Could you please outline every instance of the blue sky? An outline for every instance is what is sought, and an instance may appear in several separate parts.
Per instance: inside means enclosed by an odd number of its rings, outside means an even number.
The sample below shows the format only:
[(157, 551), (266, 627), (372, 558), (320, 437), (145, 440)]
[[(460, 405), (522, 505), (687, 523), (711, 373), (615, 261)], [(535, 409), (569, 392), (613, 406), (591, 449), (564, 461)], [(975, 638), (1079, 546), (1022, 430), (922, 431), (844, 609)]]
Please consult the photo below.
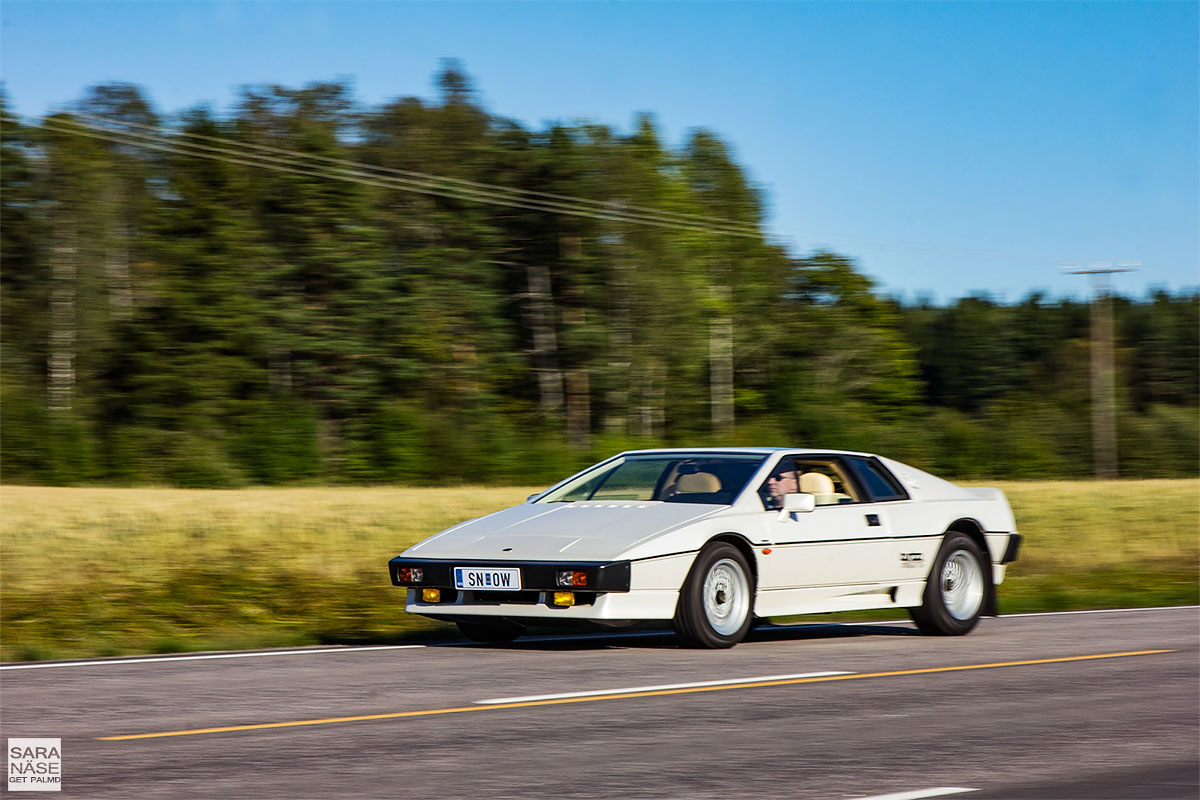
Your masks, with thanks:
[(1137, 272), (1114, 277), (1117, 291), (1140, 296), (1149, 286), (1175, 291), (1200, 285), (1200, 3), (1083, 3), (499, 2), (69, 2), (6, 0), (0, 7), (0, 72), (15, 110), (28, 116), (67, 107), (97, 82), (124, 81), (142, 85), (160, 112), (172, 113), (203, 103), (228, 110), (242, 85), (349, 78), (367, 106), (403, 96), (435, 97), (432, 78), (444, 57), (461, 59), (488, 110), (538, 129), (549, 121), (592, 120), (627, 132), (637, 111), (654, 112), (668, 142), (678, 144), (692, 127), (707, 126), (726, 140), (769, 199), (769, 232), (798, 256), (822, 245), (850, 256), (890, 294), (947, 301), (976, 291), (1013, 302), (1038, 289), (1053, 297), (1087, 295), (1086, 279), (1062, 274), (1063, 263), (1141, 261)]

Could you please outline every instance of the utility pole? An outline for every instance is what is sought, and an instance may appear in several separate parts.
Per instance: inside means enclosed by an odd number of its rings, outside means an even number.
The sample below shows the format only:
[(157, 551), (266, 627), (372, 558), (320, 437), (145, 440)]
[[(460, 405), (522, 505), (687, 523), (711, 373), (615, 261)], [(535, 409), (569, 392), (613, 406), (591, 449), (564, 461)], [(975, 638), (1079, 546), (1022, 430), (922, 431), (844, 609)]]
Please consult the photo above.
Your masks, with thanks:
[(1091, 276), (1094, 294), (1091, 311), (1091, 341), (1090, 345), (1091, 377), (1092, 444), (1095, 478), (1114, 479), (1118, 477), (1117, 460), (1116, 405), (1114, 369), (1113, 322), (1109, 276), (1115, 273), (1130, 272), (1140, 262), (1130, 262), (1113, 267), (1111, 263), (1092, 264), (1087, 268), (1067, 268), (1071, 274)]

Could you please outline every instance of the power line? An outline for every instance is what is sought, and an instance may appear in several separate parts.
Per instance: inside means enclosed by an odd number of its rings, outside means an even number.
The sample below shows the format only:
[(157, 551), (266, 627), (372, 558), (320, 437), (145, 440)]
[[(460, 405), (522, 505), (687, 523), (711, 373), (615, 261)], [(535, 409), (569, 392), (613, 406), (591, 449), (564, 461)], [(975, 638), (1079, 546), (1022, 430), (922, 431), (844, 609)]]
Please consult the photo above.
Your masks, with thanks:
[[(607, 210), (613, 205), (611, 201), (599, 201), (580, 197), (528, 190), (376, 165), (370, 165), (332, 157), (301, 153), (276, 147), (145, 125), (72, 111), (71, 116), (93, 120), (102, 125), (115, 125), (149, 131), (160, 136), (180, 137), (212, 142), (228, 147), (250, 149), (304, 159), (387, 173), (428, 182), (452, 184), (529, 198), (545, 198)], [(704, 215), (663, 211), (659, 209), (621, 203), (620, 209), (643, 213), (656, 217), (709, 224), (717, 223), (757, 235), (755, 224)]]
[[(672, 215), (656, 212), (654, 216), (626, 213), (621, 208), (597, 206), (595, 201), (588, 207), (521, 196), (504, 196), (467, 187), (446, 186), (431, 182), (379, 174), (369, 165), (331, 159), (354, 167), (324, 167), (304, 162), (305, 154), (297, 153), (288, 158), (260, 155), (249, 156), (235, 148), (172, 141), (169, 137), (126, 131), (117, 131), (72, 120), (41, 117), (43, 127), (52, 131), (182, 155), (314, 177), (329, 178), (381, 188), (395, 189), (442, 197), (602, 220), (751, 238), (761, 238), (761, 233), (681, 219), (671, 219)], [(269, 148), (280, 152), (291, 153), (277, 148)]]
[(144, 134), (120, 133), (74, 123), (65, 125), (54, 120), (46, 120), (43, 126), (54, 131), (183, 155), (310, 176), (340, 180), (384, 188), (396, 189), (443, 197), (554, 213), (685, 230), (757, 238), (761, 235), (692, 223), (656, 220), (639, 215), (626, 214), (617, 209), (606, 211), (593, 211), (555, 203), (533, 200), (527, 202), (456, 187), (432, 187), (413, 181), (380, 175), (367, 171), (320, 167), (295, 160), (261, 156), (250, 159), (230, 150), (186, 143), (166, 143)]

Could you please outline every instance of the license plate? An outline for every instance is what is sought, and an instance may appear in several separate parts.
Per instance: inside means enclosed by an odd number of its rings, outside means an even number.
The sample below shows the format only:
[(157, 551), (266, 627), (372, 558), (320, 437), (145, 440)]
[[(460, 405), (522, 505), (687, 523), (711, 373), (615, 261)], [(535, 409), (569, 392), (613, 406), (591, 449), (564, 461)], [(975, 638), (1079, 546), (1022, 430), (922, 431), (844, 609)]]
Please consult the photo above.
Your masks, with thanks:
[(505, 591), (517, 591), (521, 589), (520, 572), (519, 568), (473, 568), (455, 567), (454, 572), (455, 588), (467, 590)]

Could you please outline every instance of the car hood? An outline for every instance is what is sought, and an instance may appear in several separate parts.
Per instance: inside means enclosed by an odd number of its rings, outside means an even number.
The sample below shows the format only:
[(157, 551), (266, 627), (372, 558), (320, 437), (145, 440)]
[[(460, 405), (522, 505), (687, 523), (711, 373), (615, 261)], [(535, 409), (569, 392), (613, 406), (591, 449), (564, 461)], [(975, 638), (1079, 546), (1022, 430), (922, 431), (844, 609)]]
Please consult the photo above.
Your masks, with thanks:
[(718, 512), (727, 506), (655, 502), (589, 502), (521, 505), (462, 523), (415, 545), (404, 553), (405, 557), (535, 560), (614, 560), (638, 542)]

